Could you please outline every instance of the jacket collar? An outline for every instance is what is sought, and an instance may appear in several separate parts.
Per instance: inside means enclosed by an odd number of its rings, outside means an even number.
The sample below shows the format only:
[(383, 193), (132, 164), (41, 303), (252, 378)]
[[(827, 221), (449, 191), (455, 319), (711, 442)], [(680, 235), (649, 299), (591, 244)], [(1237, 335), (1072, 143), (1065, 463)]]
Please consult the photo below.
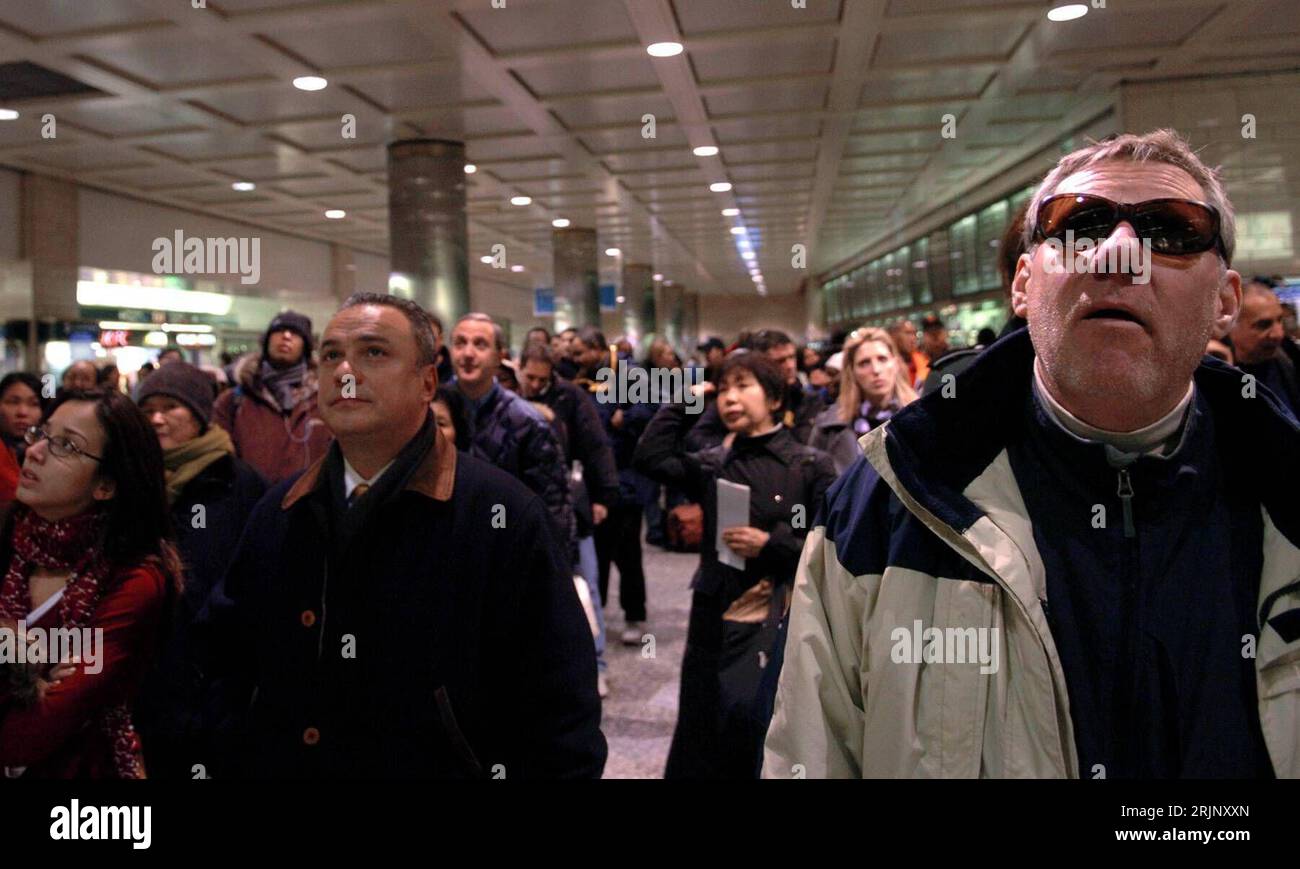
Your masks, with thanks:
[[(940, 520), (962, 534), (984, 514), (962, 492), (1014, 439), (1024, 436), (1026, 424), (1025, 403), (1031, 391), (1034, 351), (1027, 328), (1010, 333), (987, 348), (967, 370), (958, 375), (950, 398), (936, 391), (905, 407), (880, 430), (894, 473), (915, 499)], [(1250, 495), (1265, 506), (1280, 530), (1293, 541), (1300, 541), (1300, 503), (1292, 494), (1300, 485), (1300, 425), (1286, 415), (1278, 398), (1261, 388), (1251, 397), (1243, 397), (1243, 373), (1211, 357), (1205, 357), (1194, 373), (1198, 410), (1211, 415), (1216, 450), (1222, 458), (1227, 484), (1248, 488)], [(1268, 472), (1262, 472), (1262, 457), (1268, 457)]]
[[(415, 492), (436, 501), (449, 501), (454, 487), (457, 459), (455, 447), (447, 441), (441, 431), (435, 429), (435, 440), (433, 448), (429, 450), (424, 459), (411, 475), (403, 490)], [(316, 461), (295, 483), (287, 492), (281, 502), (281, 509), (287, 511), (305, 496), (315, 490), (321, 479), (323, 468), (329, 454)]]

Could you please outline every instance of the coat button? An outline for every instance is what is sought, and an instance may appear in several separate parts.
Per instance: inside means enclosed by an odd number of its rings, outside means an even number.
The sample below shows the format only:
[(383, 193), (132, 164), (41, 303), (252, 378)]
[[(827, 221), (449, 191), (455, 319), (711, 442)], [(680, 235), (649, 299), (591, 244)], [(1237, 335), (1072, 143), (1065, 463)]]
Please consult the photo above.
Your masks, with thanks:
[(303, 611), (300, 617), (301, 622), (304, 627), (311, 628), (316, 622), (316, 617), (315, 612), (309, 609)]
[(309, 727), (304, 730), (302, 737), (304, 744), (311, 746), (316, 745), (320, 740), (320, 733), (318, 729), (314, 727)]

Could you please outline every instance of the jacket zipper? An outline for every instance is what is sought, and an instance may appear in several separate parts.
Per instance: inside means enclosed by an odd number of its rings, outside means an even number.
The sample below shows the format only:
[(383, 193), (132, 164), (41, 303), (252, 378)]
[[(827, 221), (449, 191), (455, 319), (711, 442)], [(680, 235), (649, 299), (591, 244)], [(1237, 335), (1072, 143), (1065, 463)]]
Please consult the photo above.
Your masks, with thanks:
[(1119, 468), (1118, 473), (1118, 493), (1122, 506), (1125, 539), (1121, 595), (1121, 625), (1119, 665), (1115, 689), (1115, 705), (1112, 711), (1113, 718), (1112, 753), (1123, 776), (1136, 774), (1131, 760), (1141, 752), (1133, 744), (1136, 703), (1135, 690), (1136, 681), (1135, 674), (1139, 667), (1140, 603), (1138, 542), (1133, 513), (1134, 492), (1129, 468)]
[(1124, 527), (1124, 534), (1126, 538), (1133, 539), (1137, 536), (1133, 518), (1132, 501), (1134, 494), (1128, 468), (1121, 468), (1118, 472), (1118, 495), (1121, 501)]

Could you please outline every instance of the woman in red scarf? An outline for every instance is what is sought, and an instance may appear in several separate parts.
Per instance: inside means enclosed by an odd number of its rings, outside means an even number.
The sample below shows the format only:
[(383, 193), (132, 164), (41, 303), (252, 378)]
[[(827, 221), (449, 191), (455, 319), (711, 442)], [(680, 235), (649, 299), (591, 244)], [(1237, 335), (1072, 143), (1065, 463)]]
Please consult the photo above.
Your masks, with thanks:
[[(143, 778), (139, 740), (131, 723), (130, 704), (152, 662), (181, 580), (180, 563), (171, 542), (171, 522), (165, 499), (162, 455), (156, 435), (130, 399), (118, 392), (72, 391), (59, 400), (44, 426), (30, 434), (15, 505), (0, 528), (0, 725), (0, 772), (11, 778)], [(82, 648), (80, 663), (64, 661), (59, 665), (13, 662), (16, 631), (25, 630), (35, 638), (51, 637), (55, 628), (77, 628), (91, 644)]]

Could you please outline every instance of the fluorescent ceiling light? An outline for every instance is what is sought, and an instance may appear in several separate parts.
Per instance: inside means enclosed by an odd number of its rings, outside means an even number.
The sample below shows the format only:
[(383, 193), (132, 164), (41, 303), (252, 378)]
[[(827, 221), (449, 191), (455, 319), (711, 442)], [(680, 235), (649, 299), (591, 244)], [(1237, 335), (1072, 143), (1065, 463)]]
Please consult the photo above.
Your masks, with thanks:
[(605, 249), (604, 253), (608, 256), (615, 257), (619, 256), (621, 252), (619, 248), (612, 247)]
[(326, 88), (328, 83), (325, 78), (318, 76), (300, 76), (293, 80), (294, 87), (306, 91), (317, 91)]
[(682, 53), (683, 47), (681, 43), (673, 42), (660, 42), (649, 45), (646, 50), (651, 56), (660, 58), (676, 56)]
[(693, 149), (694, 156), (705, 157), (710, 157), (718, 154), (719, 150), (716, 146), (700, 146)]
[(491, 264), (493, 261), (493, 257), (489, 255), (485, 255), (480, 257), (480, 262), (484, 264)]
[(740, 226), (730, 227), (731, 234), (738, 235), (743, 235), (746, 231), (744, 227)]
[(552, 221), (552, 226), (555, 228), (566, 228), (570, 226), (570, 220), (565, 218), (557, 218)]
[(516, 273), (525, 271), (525, 266), (518, 264), (511, 266), (511, 271)]
[(465, 164), (464, 168), (465, 174), (474, 174), (477, 170), (476, 164)]
[(510, 203), (515, 206), (526, 206), (532, 203), (531, 197), (523, 195), (515, 196), (510, 199)]
[(346, 211), (339, 209), (332, 209), (325, 211), (324, 216), (329, 219), (341, 219), (346, 217)]
[(246, 192), (254, 190), (256, 187), (255, 183), (246, 181), (241, 181), (237, 182), (233, 182), (231, 186), (235, 191)]
[(734, 216), (738, 216), (740, 212), (739, 208), (732, 207), (722, 209), (721, 214), (729, 217)]
[(654, 281), (663, 281), (665, 276), (661, 273), (656, 273), (652, 275)]
[(0, 121), (16, 120), (19, 116), (19, 112), (11, 109), (0, 109)]
[(1051, 9), (1047, 14), (1048, 19), (1055, 22), (1061, 22), (1073, 20), (1083, 17), (1088, 13), (1089, 9), (1086, 4), (1065, 4)]
[(184, 290), (167, 287), (153, 287), (77, 281), (77, 301), (80, 305), (92, 307), (122, 308), (204, 314), (223, 316), (230, 312), (233, 302), (233, 296), (216, 293)]
[(710, 185), (710, 191), (717, 193), (726, 192), (732, 190), (732, 184), (728, 182), (715, 182)]

